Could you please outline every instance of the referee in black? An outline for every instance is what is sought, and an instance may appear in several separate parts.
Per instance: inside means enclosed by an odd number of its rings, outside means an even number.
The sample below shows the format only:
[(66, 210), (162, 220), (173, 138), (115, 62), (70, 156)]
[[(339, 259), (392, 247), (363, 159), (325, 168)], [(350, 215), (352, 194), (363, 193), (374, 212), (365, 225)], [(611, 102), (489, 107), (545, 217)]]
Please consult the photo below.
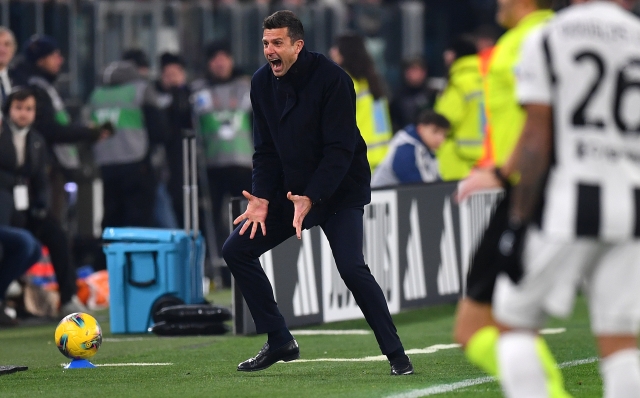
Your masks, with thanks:
[(224, 244), (222, 254), (241, 290), (253, 317), (258, 333), (268, 333), (268, 341), (256, 356), (239, 364), (238, 371), (256, 371), (265, 369), (280, 360), (289, 361), (299, 358), (299, 348), (277, 306), (271, 285), (258, 260), (259, 256), (294, 235), (301, 239), (301, 230), (318, 225), (322, 228), (331, 246), (338, 270), (373, 331), (382, 352), (390, 361), (392, 375), (413, 374), (413, 367), (398, 336), (381, 289), (365, 263), (363, 253), (363, 206), (371, 201), (370, 170), (366, 155), (366, 146), (356, 125), (354, 85), (348, 74), (321, 54), (307, 51), (304, 46), (304, 31), (301, 21), (290, 11), (278, 11), (263, 21), (263, 50), (268, 62), (253, 75), (251, 87), (251, 98), (254, 115), (254, 144), (252, 193), (242, 192), (248, 200), (247, 210), (233, 222), (238, 225)]

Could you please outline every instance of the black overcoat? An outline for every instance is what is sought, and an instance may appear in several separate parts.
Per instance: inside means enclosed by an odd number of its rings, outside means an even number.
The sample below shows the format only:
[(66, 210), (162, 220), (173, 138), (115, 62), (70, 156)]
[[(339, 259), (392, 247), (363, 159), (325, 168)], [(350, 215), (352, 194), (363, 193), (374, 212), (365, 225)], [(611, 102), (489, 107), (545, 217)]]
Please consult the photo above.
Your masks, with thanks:
[(356, 125), (355, 108), (355, 93), (353, 83), (349, 75), (322, 54), (308, 51), (303, 47), (297, 60), (283, 77), (275, 78), (268, 63), (260, 68), (252, 77), (251, 98), (254, 115), (253, 131), (255, 150), (253, 157), (253, 195), (270, 201), (279, 200), (290, 190), (293, 194), (308, 196), (314, 205), (304, 221), (305, 228), (322, 223), (329, 215), (348, 207), (363, 206), (371, 201), (370, 179), (371, 175), (366, 155), (366, 145)]

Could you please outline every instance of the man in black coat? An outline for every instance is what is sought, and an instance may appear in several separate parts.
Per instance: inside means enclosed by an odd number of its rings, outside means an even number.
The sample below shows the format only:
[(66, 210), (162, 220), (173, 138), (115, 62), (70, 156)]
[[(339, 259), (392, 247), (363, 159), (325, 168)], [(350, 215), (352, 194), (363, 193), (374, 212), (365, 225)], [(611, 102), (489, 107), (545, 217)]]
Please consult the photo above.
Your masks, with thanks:
[(291, 11), (278, 11), (264, 20), (263, 49), (268, 62), (255, 73), (252, 80), (251, 97), (254, 115), (254, 144), (252, 193), (242, 192), (249, 202), (246, 211), (235, 220), (234, 224), (242, 223), (226, 241), (222, 253), (242, 292), (252, 314), (258, 333), (268, 333), (268, 340), (257, 356), (239, 364), (238, 371), (255, 371), (265, 369), (280, 360), (289, 361), (299, 358), (299, 348), (277, 306), (270, 283), (258, 260), (259, 256), (295, 234), (300, 239), (302, 230), (318, 225), (322, 228), (331, 246), (338, 270), (372, 329), (382, 352), (390, 361), (392, 375), (413, 374), (412, 365), (397, 334), (382, 291), (363, 260), (363, 206), (371, 201), (370, 170), (366, 155), (366, 146), (356, 126), (355, 115), (355, 92), (351, 78), (339, 67), (320, 54), (307, 51), (304, 47), (304, 31), (300, 21)]

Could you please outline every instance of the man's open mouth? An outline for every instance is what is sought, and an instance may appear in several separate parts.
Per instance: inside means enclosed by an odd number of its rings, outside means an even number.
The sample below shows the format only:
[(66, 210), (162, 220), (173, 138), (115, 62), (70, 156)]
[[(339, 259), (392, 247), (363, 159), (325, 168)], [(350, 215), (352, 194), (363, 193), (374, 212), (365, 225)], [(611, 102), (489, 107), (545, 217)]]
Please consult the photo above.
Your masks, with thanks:
[(269, 61), (273, 69), (279, 69), (282, 65), (282, 61), (279, 59), (278, 59), (269, 60)]

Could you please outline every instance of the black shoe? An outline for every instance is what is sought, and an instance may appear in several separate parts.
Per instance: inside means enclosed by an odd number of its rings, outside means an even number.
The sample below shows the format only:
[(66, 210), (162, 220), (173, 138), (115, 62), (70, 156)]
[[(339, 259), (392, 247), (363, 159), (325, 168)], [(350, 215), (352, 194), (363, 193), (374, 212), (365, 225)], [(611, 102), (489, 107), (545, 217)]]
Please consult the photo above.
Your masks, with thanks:
[(408, 375), (413, 374), (414, 370), (411, 362), (408, 356), (405, 355), (403, 358), (399, 358), (390, 363), (391, 369), (391, 376)]
[(257, 371), (264, 370), (280, 360), (287, 362), (300, 358), (299, 347), (297, 341), (293, 339), (281, 347), (275, 350), (270, 351), (268, 342), (265, 344), (256, 357), (247, 360), (239, 364), (237, 370), (240, 371)]

